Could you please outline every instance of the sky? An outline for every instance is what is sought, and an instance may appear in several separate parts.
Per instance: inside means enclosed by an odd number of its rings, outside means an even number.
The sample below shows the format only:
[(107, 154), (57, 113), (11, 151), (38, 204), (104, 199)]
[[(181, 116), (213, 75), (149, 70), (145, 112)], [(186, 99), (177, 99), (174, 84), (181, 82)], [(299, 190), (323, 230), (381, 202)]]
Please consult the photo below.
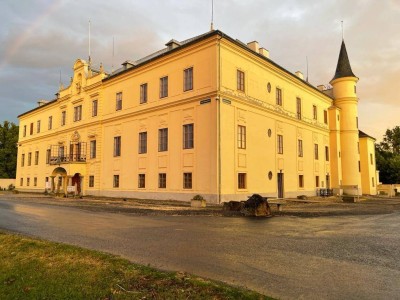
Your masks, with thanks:
[[(6, 120), (18, 123), (17, 116), (37, 106), (37, 101), (42, 99), (53, 100), (61, 81), (65, 86), (69, 83), (74, 62), (79, 58), (87, 59), (89, 54), (89, 19), (90, 23), (90, 53), (94, 66), (102, 63), (107, 71), (118, 68), (125, 60), (137, 60), (162, 48), (170, 39), (183, 40), (209, 31), (212, 13), (211, 0), (52, 0), (1, 0), (0, 5), (1, 16), (0, 23), (0, 123)], [(357, 88), (359, 100), (359, 128), (380, 141), (387, 130), (400, 125), (400, 95), (397, 88), (400, 83), (400, 0), (214, 0), (214, 28), (246, 43), (257, 39), (261, 46), (269, 50), (271, 59), (291, 72), (301, 71), (306, 75), (308, 57), (309, 82), (314, 85), (328, 84), (335, 72), (342, 36), (342, 20), (345, 43), (354, 74), (360, 78)]]

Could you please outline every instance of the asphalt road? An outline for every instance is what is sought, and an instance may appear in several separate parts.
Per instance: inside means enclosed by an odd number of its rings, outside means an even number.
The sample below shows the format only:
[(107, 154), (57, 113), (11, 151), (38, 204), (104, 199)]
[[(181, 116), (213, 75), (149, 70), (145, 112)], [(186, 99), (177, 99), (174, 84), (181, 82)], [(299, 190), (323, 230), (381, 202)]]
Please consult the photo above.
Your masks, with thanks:
[(169, 270), (183, 271), (237, 285), (243, 286), (280, 299), (400, 299), (400, 212), (389, 214), (308, 218), (288, 217), (276, 217), (265, 219), (194, 216), (135, 216), (123, 214), (86, 211), (80, 209), (12, 200), (0, 200), (0, 228), (21, 233), (118, 254), (135, 262)]

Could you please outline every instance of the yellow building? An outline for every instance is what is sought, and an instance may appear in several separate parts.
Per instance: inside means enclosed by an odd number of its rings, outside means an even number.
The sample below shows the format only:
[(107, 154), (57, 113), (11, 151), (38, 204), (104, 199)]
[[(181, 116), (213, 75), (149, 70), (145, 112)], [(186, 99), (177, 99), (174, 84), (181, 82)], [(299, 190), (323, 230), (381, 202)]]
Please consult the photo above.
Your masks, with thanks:
[(298, 195), (315, 195), (320, 188), (333, 188), (337, 191), (376, 193), (374, 140), (366, 135), (359, 136), (358, 130), (356, 85), (358, 78), (352, 73), (344, 43), (341, 48), (336, 73), (331, 82), (333, 88), (315, 87), (305, 81), (301, 72), (291, 73), (270, 59), (268, 50), (259, 47), (257, 41), (245, 44), (217, 30), (180, 42), (172, 40), (161, 50), (137, 61), (125, 61), (120, 69), (108, 75), (102, 68), (95, 70), (89, 62), (79, 59), (75, 62), (70, 86), (61, 88), (53, 101), (39, 101), (38, 107), (20, 115), (20, 130), (16, 188), (23, 191), (63, 193), (72, 192), (86, 195), (187, 200), (200, 193), (210, 202), (218, 203), (231, 200), (243, 200), (253, 193), (278, 197), (294, 197)]

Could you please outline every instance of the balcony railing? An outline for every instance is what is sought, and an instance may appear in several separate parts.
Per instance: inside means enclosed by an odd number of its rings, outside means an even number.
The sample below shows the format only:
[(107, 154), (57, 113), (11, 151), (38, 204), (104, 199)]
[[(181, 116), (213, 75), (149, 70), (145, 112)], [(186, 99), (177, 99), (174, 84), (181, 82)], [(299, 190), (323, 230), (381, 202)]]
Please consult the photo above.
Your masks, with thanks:
[(75, 163), (86, 162), (86, 153), (87, 151), (85, 142), (71, 142), (68, 149), (65, 145), (52, 145), (48, 151), (48, 155), (47, 160), (49, 165), (57, 165), (69, 163)]

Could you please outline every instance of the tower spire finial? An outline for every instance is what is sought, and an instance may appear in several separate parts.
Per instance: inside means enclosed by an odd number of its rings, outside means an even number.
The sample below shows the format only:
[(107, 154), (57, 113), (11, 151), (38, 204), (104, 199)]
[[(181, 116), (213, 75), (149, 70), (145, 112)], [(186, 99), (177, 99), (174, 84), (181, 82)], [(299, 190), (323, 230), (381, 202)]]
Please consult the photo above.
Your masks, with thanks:
[(213, 23), (213, 19), (214, 5), (214, 1), (212, 0), (212, 2), (211, 0), (212, 4), (211, 19), (211, 23), (210, 30), (213, 31), (214, 30)]
[(342, 36), (342, 40), (344, 40), (344, 30), (343, 19), (341, 22)]

